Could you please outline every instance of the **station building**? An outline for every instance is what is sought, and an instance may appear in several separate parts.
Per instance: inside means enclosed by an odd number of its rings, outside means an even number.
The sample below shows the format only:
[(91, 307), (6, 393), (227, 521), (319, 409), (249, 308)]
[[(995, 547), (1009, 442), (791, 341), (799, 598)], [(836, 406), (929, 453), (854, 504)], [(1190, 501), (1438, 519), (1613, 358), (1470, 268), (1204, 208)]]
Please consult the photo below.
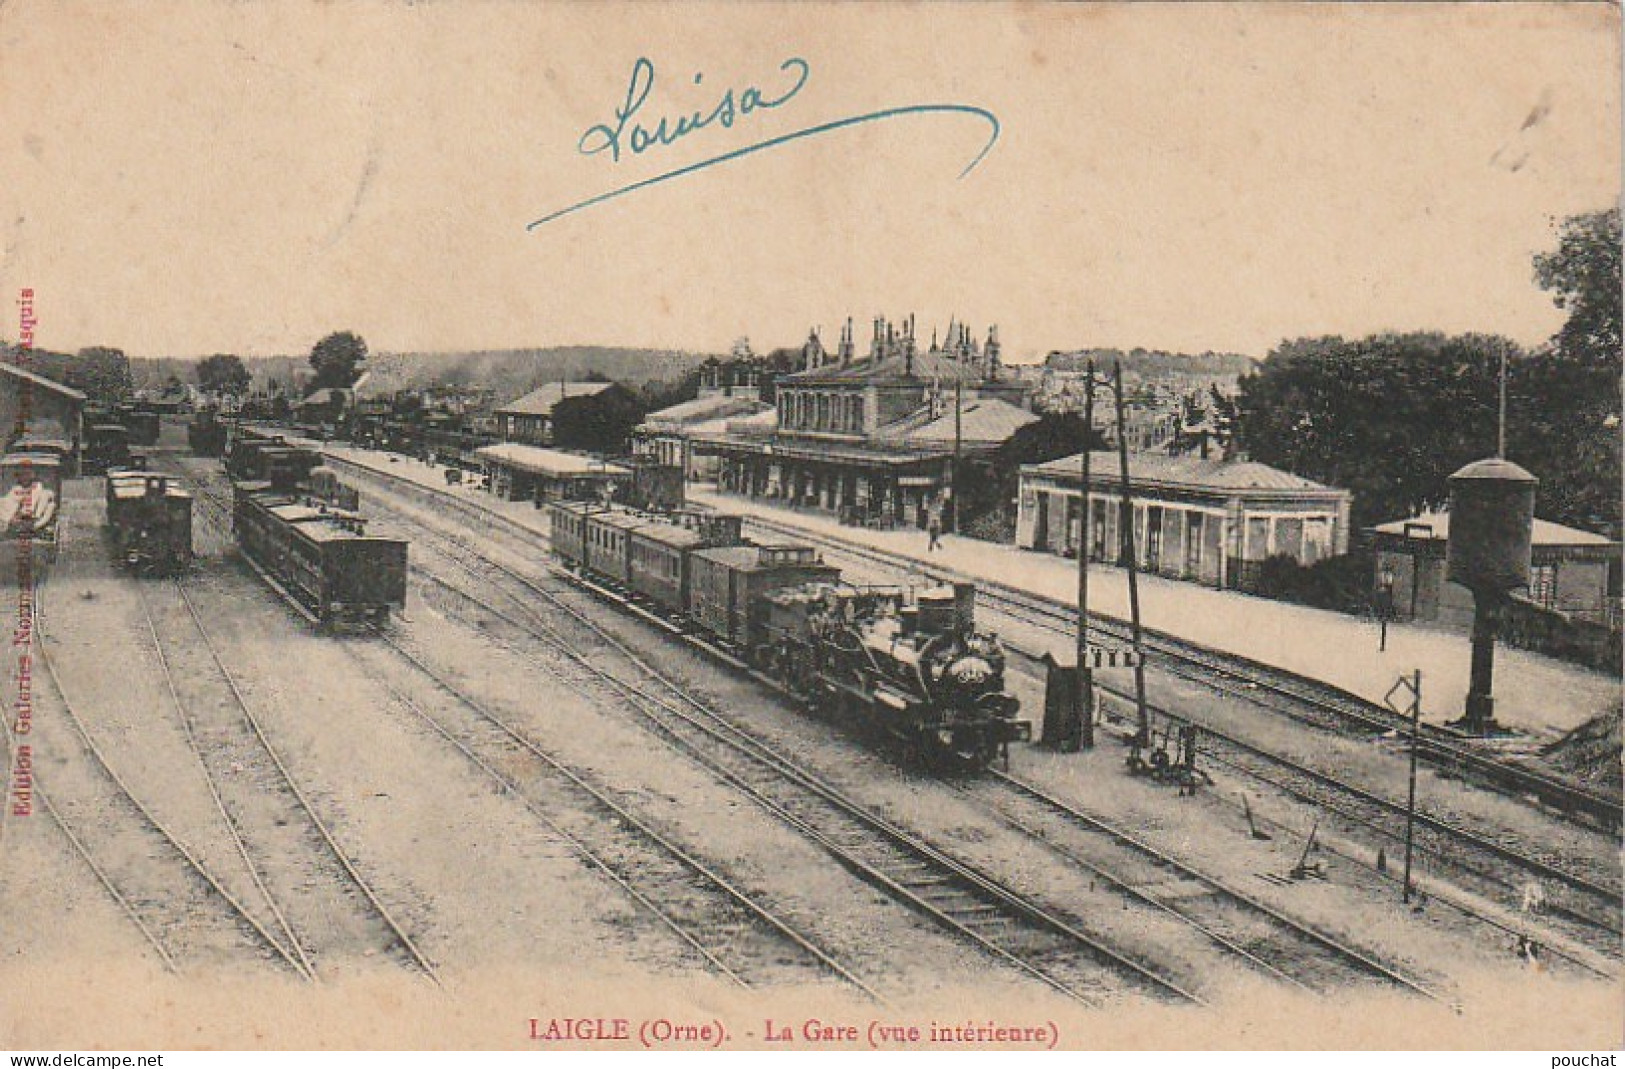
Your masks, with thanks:
[(956, 446), (961, 459), (994, 449), (1021, 427), (1038, 419), (1029, 409), (1030, 386), (1003, 380), (996, 327), (990, 330), (985, 345), (979, 345), (964, 325), (950, 326), (946, 343), (918, 349), (912, 316), (900, 328), (877, 317), (867, 357), (857, 357), (851, 320), (846, 321), (835, 353), (827, 353), (815, 329), (803, 349), (803, 370), (777, 380), (773, 414), (730, 422), (726, 433), (704, 440), (699, 449), (717, 457), (718, 490), (836, 515), (846, 522), (876, 527), (925, 526), (932, 512), (950, 507)]
[[(1348, 552), (1351, 494), (1256, 462), (1133, 452), (1129, 462), (1138, 567), (1148, 573), (1224, 588), (1251, 589), (1263, 560), (1284, 555), (1304, 565)], [(1016, 540), (1019, 547), (1076, 557), (1081, 531), (1081, 454), (1021, 468)], [(1120, 533), (1123, 513), (1120, 459), (1115, 451), (1090, 453), (1090, 560), (1122, 564)]]

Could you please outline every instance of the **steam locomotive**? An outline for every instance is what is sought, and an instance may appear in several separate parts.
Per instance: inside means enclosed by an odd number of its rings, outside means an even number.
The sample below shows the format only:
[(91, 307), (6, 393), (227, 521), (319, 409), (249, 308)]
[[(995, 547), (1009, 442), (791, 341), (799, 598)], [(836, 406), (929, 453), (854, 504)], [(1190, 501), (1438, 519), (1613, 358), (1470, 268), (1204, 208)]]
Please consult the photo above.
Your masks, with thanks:
[(596, 503), (559, 501), (550, 505), (553, 552), (569, 567), (692, 628), (712, 644), (736, 656), (814, 706), (840, 714), (899, 748), (906, 759), (943, 771), (980, 770), (1007, 751), (1009, 742), (1030, 739), (1031, 723), (1018, 718), (1019, 702), (1005, 690), (1005, 655), (996, 637), (976, 631), (974, 584), (934, 585), (924, 589), (855, 587), (842, 581), (839, 568), (823, 563), (813, 548), (795, 544), (757, 545), (741, 537), (738, 517), (696, 513), (650, 514)]
[(105, 494), (109, 533), (115, 558), (124, 565), (144, 572), (172, 575), (184, 570), (193, 558), (192, 523), (193, 497), (164, 474), (143, 470), (114, 469), (107, 472)]

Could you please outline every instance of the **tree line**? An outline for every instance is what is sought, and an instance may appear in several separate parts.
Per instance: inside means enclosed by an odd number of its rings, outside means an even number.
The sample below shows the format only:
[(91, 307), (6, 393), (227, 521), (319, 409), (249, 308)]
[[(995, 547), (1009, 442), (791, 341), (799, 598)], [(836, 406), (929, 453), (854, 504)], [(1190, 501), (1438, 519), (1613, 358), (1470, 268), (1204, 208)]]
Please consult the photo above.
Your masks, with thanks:
[(1400, 519), (1448, 501), (1448, 476), (1466, 463), (1497, 453), (1500, 370), (1506, 367), (1506, 456), (1541, 479), (1536, 510), (1542, 518), (1615, 537), (1621, 532), (1621, 329), (1620, 212), (1615, 209), (1573, 217), (1560, 226), (1557, 249), (1534, 259), (1535, 279), (1568, 314), (1561, 330), (1548, 343), (1529, 351), (1500, 336), (1432, 333), (1384, 334), (1353, 340), (1332, 336), (1284, 341), (1238, 386), (1236, 443), (1253, 459), (1352, 491), (1356, 527)]

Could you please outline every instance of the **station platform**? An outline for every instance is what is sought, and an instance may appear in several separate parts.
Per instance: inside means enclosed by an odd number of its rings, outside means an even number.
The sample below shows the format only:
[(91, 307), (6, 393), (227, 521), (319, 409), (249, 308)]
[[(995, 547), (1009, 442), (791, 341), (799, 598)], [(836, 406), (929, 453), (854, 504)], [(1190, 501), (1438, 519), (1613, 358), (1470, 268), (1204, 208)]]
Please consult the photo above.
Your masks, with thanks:
[[(1378, 703), (1401, 674), (1422, 670), (1423, 720), (1440, 723), (1461, 717), (1469, 683), (1470, 644), (1466, 634), (1410, 624), (1389, 624), (1386, 650), (1379, 653), (1379, 627), (1373, 620), (1142, 574), (1138, 584), (1145, 627), (1325, 682)], [(709, 507), (766, 519), (828, 537), (920, 560), (929, 567), (989, 579), (1067, 604), (1076, 604), (1077, 563), (1055, 555), (943, 534), (938, 551), (927, 552), (929, 537), (925, 531), (856, 529), (819, 514), (771, 506), (690, 483), (688, 497)], [(1496, 717), (1506, 727), (1552, 740), (1622, 701), (1621, 680), (1531, 652), (1499, 646), (1496, 652)], [(1126, 620), (1130, 616), (1126, 572), (1115, 566), (1090, 564), (1090, 610)]]
[[(1400, 675), (1422, 670), (1423, 720), (1440, 724), (1461, 717), (1468, 688), (1470, 648), (1467, 634), (1411, 624), (1390, 624), (1386, 651), (1379, 651), (1379, 627), (1373, 620), (1142, 574), (1139, 583), (1144, 626), (1214, 649), (1230, 652), (1332, 685), (1379, 703)], [(818, 535), (919, 560), (924, 567), (992, 580), (1070, 605), (1076, 602), (1076, 562), (1040, 552), (943, 534), (939, 550), (927, 553), (928, 533), (916, 529), (878, 530), (850, 527), (824, 515), (763, 504), (691, 483), (686, 493), (696, 503), (807, 530)], [(1538, 739), (1553, 739), (1622, 702), (1621, 679), (1531, 652), (1499, 646), (1496, 653), (1496, 718), (1502, 725)], [(305, 443), (343, 459), (456, 496), (545, 535), (548, 529), (546, 514), (529, 503), (504, 501), (470, 483), (447, 487), (443, 467), (375, 451), (312, 441)], [(1090, 609), (1126, 620), (1129, 614), (1126, 572), (1114, 566), (1090, 564)], [(1071, 652), (1058, 642), (1056, 655), (1070, 661)]]

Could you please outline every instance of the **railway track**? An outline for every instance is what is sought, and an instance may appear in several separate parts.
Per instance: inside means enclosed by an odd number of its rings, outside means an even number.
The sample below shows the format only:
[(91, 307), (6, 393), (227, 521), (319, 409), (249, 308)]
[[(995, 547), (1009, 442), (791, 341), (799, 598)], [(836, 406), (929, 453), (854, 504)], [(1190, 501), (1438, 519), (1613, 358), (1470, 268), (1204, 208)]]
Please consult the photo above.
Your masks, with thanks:
[[(1157, 667), (1227, 695), (1262, 705), (1307, 724), (1332, 730), (1370, 735), (1409, 734), (1410, 721), (1381, 706), (1326, 684), (1236, 655), (1212, 651), (1162, 632), (1144, 628), (1143, 648), (1157, 656)], [(1438, 724), (1424, 723), (1419, 755), (1442, 770), (1481, 782), (1517, 797), (1532, 797), (1561, 814), (1583, 816), (1589, 823), (1611, 833), (1619, 833), (1625, 800), (1474, 748), (1470, 738)], [(958, 576), (975, 581), (989, 603), (1002, 606), (1007, 615), (1068, 638), (1076, 635), (1077, 608), (1008, 585), (978, 577)], [(920, 561), (749, 515), (745, 523), (892, 570), (922, 571)], [(1091, 613), (1090, 626), (1125, 646), (1132, 642), (1129, 623), (1105, 614)], [(932, 567), (932, 573), (957, 575), (953, 569)]]
[(806, 981), (810, 975), (831, 976), (877, 1000), (881, 997), (866, 983), (769, 906), (672, 841), (588, 779), (539, 746), (531, 738), (431, 666), (387, 630), (374, 629), (377, 639), (472, 716), (457, 727), (448, 726), (447, 718), (433, 714), (378, 673), (373, 674), (402, 706), (457, 750), (478, 769), (672, 933), (712, 969), (743, 988)]
[[(470, 763), (661, 924), (711, 968), (730, 981), (748, 989), (770, 982), (805, 981), (809, 975), (832, 976), (879, 1002), (883, 1000), (872, 987), (762, 901), (675, 843), (578, 771), (569, 767), (485, 704), (455, 684), (387, 630), (375, 627), (368, 632), (467, 714), (457, 727), (393, 684), (383, 672), (370, 672), (402, 707), (461, 754)], [(220, 496), (194, 480), (197, 494), (214, 512), (214, 522), (229, 534), (229, 508)], [(553, 793), (538, 788), (544, 783), (553, 784)]]
[[(309, 978), (300, 960), (251, 913), (201, 860), (196, 852), (153, 813), (106, 758), (62, 684), (40, 621), (44, 590), (38, 590), (35, 603), (34, 647), (84, 760), (61, 763), (64, 802), (59, 802), (46, 790), (37, 767), (33, 795), (95, 877), (170, 972), (180, 972), (184, 963), (218, 964), (246, 955), (280, 962), (298, 977)], [(16, 745), (9, 722), (4, 729), (9, 744)]]
[[(1559, 900), (1555, 911), (1579, 925), (1584, 942), (1608, 947), (1610, 956), (1617, 956), (1617, 909), (1620, 893), (1601, 883), (1565, 869), (1553, 861), (1507, 845), (1441, 818), (1432, 818), (1434, 839), (1422, 838), (1423, 856), (1433, 856), (1434, 851), (1449, 870), (1464, 872), (1481, 886), (1494, 886), (1503, 901), (1521, 899), (1527, 887), (1481, 864), (1463, 863), (1458, 842), (1465, 834), (1468, 849), (1478, 849), (1494, 863), (1503, 863), (1571, 887), (1577, 899), (1572, 910)], [(1252, 769), (1263, 774), (1252, 777), (1284, 791), (1292, 797), (1340, 813), (1391, 842), (1401, 826), (1403, 807), (1337, 778), (1235, 739), (1236, 743), (1246, 748)], [(396, 476), (342, 461), (363, 476), (406, 488), (412, 495), (439, 502), (448, 500), (456, 510), (495, 521), (494, 525), (519, 539), (534, 544), (541, 535), (498, 514)], [(892, 570), (904, 564), (918, 570), (918, 563), (874, 553), (873, 558)], [(1458, 908), (1495, 927), (1505, 929), (1504, 922), (1458, 903)], [(849, 548), (845, 543), (809, 538), (845, 554)], [(1594, 972), (1596, 967), (1576, 959), (1577, 966)], [(1184, 719), (1158, 709), (1158, 713), (1183, 723)], [(1352, 794), (1341, 799), (1336, 794), (1344, 787)], [(1222, 732), (1214, 732), (1215, 740), (1232, 738)], [(783, 528), (784, 533), (801, 537), (793, 528)]]
[[(1214, 724), (1211, 718), (1196, 719), (1154, 706), (1151, 711), (1174, 723), (1196, 723), (1206, 737), (1207, 753), (1233, 764), (1245, 759), (1248, 769), (1259, 769), (1261, 762), (1275, 769), (1275, 774), (1255, 776), (1279, 785), (1294, 784), (1289, 793), (1337, 812), (1343, 801), (1374, 815), (1361, 821), (1390, 840), (1401, 837), (1405, 806), (1336, 775), (1267, 751)], [(1496, 863), (1504, 863), (1573, 892), (1589, 915), (1605, 932), (1618, 936), (1617, 910), (1625, 890), (1614, 881), (1603, 881), (1563, 866), (1557, 858), (1543, 854), (1540, 844), (1501, 842), (1491, 834), (1422, 811), (1416, 819), (1434, 838), (1430, 852), (1449, 862), (1456, 843)], [(1030, 605), (1042, 607), (1046, 628), (1071, 636), (1075, 632), (1061, 625), (1069, 613), (1074, 627), (1077, 614), (1021, 592), (1021, 598), (1007, 598), (1001, 603), (1021, 609)], [(918, 562), (851, 547), (846, 543), (811, 535), (807, 540), (893, 569)], [(1482, 865), (1462, 865), (1458, 854), (1454, 867), (1521, 894), (1524, 885), (1498, 878)], [(1254, 690), (1270, 692), (1269, 683), (1237, 684), (1241, 689), (1223, 690), (1227, 694), (1255, 702)], [(1176, 673), (1208, 685), (1196, 668)], [(1371, 733), (1388, 733), (1389, 725), (1366, 724)], [(795, 528), (767, 525), (775, 531), (793, 532)], [(1097, 687), (1109, 693), (1114, 689), (1097, 681)], [(1158, 657), (1155, 664), (1164, 668), (1168, 658)], [(1163, 652), (1148, 642), (1151, 652)], [(1118, 697), (1132, 697), (1117, 690)]]
[[(668, 679), (664, 686), (683, 696), (674, 701), (601, 666), (614, 639), (601, 634), (589, 655), (578, 638), (568, 637), (526, 602), (538, 599), (590, 630), (597, 627), (551, 591), (494, 561), (483, 561), (534, 596), (502, 594), (531, 620), (523, 621), (474, 592), (426, 572), (426, 579), (477, 606), (480, 612), (530, 636), (557, 660), (542, 667), (609, 697), (667, 743), (813, 843), (854, 875), (1007, 965), (1065, 995), (1088, 1005), (1121, 995), (1126, 986), (1177, 1003), (1203, 1003), (1202, 998), (1155, 967), (1127, 955), (979, 869), (953, 857), (825, 783), (767, 745), (709, 712), (704, 702)], [(469, 565), (467, 574), (486, 585), (492, 581)]]
[(251, 873), (289, 942), (291, 951), (312, 978), (339, 971), (343, 955), (382, 949), (438, 984), (437, 970), (372, 887), (301, 788), (269, 738), (239, 682), (222, 657), (184, 581), (171, 582), (177, 601), (168, 611), (153, 612), (144, 604), (167, 682), (187, 723), (186, 733)]

